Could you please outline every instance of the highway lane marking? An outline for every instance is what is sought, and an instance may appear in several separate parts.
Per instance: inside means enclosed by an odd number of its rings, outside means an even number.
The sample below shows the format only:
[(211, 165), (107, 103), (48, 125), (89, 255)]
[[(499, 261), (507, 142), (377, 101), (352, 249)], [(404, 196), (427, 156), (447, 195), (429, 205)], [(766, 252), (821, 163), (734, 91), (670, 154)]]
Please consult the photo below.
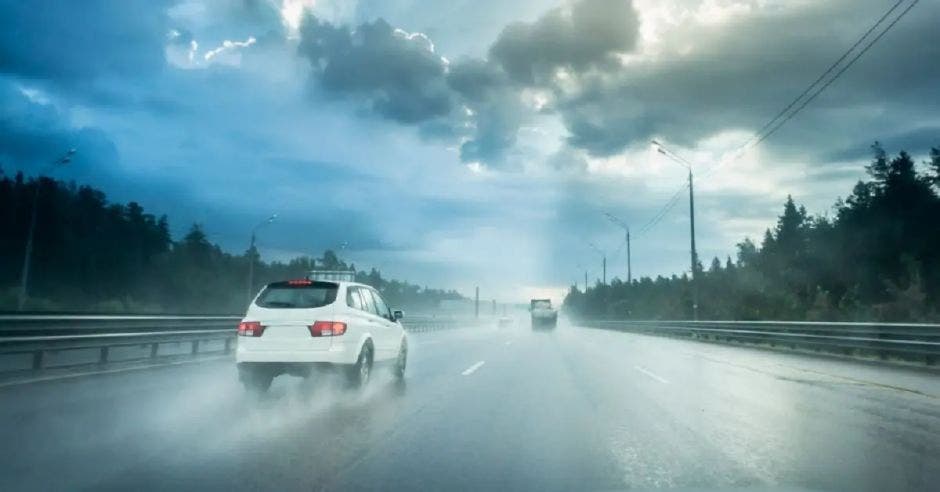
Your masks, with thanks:
[(134, 366), (104, 370), (92, 371), (45, 376), (27, 379), (10, 381), (0, 383), (0, 388), (43, 382), (78, 378), (88, 376), (129, 372), (164, 367), (174, 366), (220, 360), (233, 357), (230, 355), (223, 355), (214, 357), (203, 357), (198, 359), (177, 361), (173, 361), (165, 363)]
[(467, 376), (473, 373), (478, 369), (485, 364), (485, 361), (479, 361), (468, 368), (462, 372), (462, 376)]
[(664, 384), (669, 384), (669, 381), (659, 376), (640, 366), (636, 365), (633, 368), (651, 378), (660, 382)]

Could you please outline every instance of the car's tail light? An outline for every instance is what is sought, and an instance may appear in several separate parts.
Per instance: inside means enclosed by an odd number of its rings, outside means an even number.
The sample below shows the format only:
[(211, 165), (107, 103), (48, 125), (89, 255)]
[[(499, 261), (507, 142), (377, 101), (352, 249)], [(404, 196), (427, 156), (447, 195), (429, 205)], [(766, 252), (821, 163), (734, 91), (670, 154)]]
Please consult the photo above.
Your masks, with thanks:
[(316, 337), (338, 336), (343, 335), (346, 331), (347, 326), (345, 322), (327, 321), (316, 321), (314, 324), (309, 326), (311, 336)]
[(237, 331), (238, 336), (255, 337), (261, 337), (265, 328), (260, 322), (254, 321), (248, 321), (239, 323)]

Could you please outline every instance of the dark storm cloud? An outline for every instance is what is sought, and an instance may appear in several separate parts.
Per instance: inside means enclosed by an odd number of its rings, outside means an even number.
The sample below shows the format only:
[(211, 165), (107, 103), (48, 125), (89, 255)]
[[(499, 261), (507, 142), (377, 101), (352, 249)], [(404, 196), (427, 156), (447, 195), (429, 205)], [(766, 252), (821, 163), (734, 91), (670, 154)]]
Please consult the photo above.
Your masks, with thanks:
[(461, 160), (499, 164), (516, 142), (518, 130), (533, 111), (521, 103), (521, 92), (525, 87), (543, 83), (559, 67), (577, 73), (598, 68), (615, 68), (618, 63), (615, 55), (634, 49), (637, 33), (637, 17), (630, 1), (620, 0), (580, 0), (565, 8), (553, 9), (531, 24), (517, 23), (506, 27), (491, 48), (489, 60), (465, 58), (449, 66), (433, 49), (428, 39), (420, 34), (409, 35), (395, 29), (382, 19), (356, 27), (336, 26), (308, 15), (301, 30), (300, 53), (310, 61), (317, 87), (328, 96), (356, 100), (381, 117), (402, 123), (419, 125), (421, 136), (434, 139), (461, 140)]
[(521, 104), (519, 91), (512, 87), (505, 71), (498, 65), (478, 59), (465, 59), (453, 64), (447, 76), (448, 85), (460, 96), (464, 106), (473, 113), (467, 115), (473, 126), (472, 137), (466, 140), (460, 147), (461, 159), (466, 162), (480, 161), (492, 164), (499, 162), (505, 152), (515, 144), (516, 136), (528, 110)]
[[(385, 118), (419, 125), (422, 137), (461, 141), (461, 160), (499, 164), (515, 145), (519, 129), (535, 111), (520, 101), (524, 90), (545, 89), (553, 96), (547, 110), (556, 111), (567, 131), (567, 145), (596, 156), (617, 155), (627, 147), (660, 136), (680, 145), (693, 146), (700, 140), (727, 130), (757, 131), (847, 48), (886, 9), (884, 3), (873, 0), (803, 4), (774, 9), (755, 9), (716, 24), (687, 21), (674, 37), (665, 37), (660, 54), (623, 63), (619, 55), (636, 53), (639, 18), (630, 0), (582, 0), (549, 11), (531, 23), (512, 23), (502, 30), (488, 50), (488, 59), (462, 59), (448, 66), (427, 48), (425, 38), (406, 39), (381, 20), (353, 30), (312, 22), (307, 50), (325, 90), (365, 99), (371, 109)], [(940, 58), (940, 6), (928, 3), (919, 5), (810, 106), (763, 145), (778, 154), (865, 155), (871, 140), (892, 138), (911, 145), (923, 145), (940, 107), (940, 64), (929, 62)], [(555, 76), (561, 68), (568, 75), (563, 87)], [(906, 139), (900, 136), (911, 134), (924, 138)]]
[(75, 157), (71, 168), (93, 161), (99, 171), (112, 170), (117, 163), (117, 153), (114, 145), (104, 132), (91, 128), (74, 129), (65, 123), (62, 116), (53, 106), (36, 103), (30, 100), (15, 84), (0, 78), (0, 163), (6, 171), (18, 170), (29, 171), (35, 170), (54, 160), (71, 148), (82, 149)]
[[(883, 2), (838, 2), (783, 10), (759, 11), (717, 28), (696, 27), (684, 35), (683, 40), (694, 40), (694, 46), (688, 54), (674, 54), (629, 65), (614, 76), (592, 76), (580, 81), (580, 88), (562, 98), (556, 105), (570, 134), (568, 143), (596, 155), (613, 155), (631, 144), (659, 135), (684, 145), (694, 145), (696, 141), (726, 129), (757, 130), (814, 79), (851, 44), (885, 9)], [(868, 144), (886, 131), (890, 134), (912, 130), (933, 119), (940, 108), (940, 65), (931, 61), (940, 59), (940, 7), (927, 3), (916, 8), (824, 93), (767, 143), (781, 153), (799, 147), (803, 152), (816, 145), (833, 145), (866, 152)]]
[(360, 25), (355, 30), (321, 21), (308, 15), (301, 29), (300, 54), (309, 60), (319, 87), (328, 94), (363, 98), (372, 111), (386, 118), (403, 123), (417, 123), (449, 114), (452, 107), (451, 95), (444, 82), (445, 64), (432, 50), (428, 40), (419, 35), (411, 36), (398, 32), (382, 19)]
[(475, 131), (473, 137), (461, 145), (461, 158), (465, 161), (497, 162), (515, 145), (519, 129), (533, 110), (522, 104), (520, 91), (525, 88), (549, 84), (556, 70), (564, 68), (574, 75), (597, 68), (614, 69), (620, 65), (615, 55), (631, 51), (635, 47), (638, 25), (637, 16), (630, 0), (580, 0), (565, 7), (551, 10), (532, 23), (515, 23), (505, 27), (489, 50), (489, 60), (463, 60), (452, 67), (448, 75), (448, 84), (458, 93), (473, 112)]
[(463, 59), (451, 66), (447, 78), (448, 85), (467, 100), (476, 103), (485, 101), (492, 96), (493, 92), (504, 90), (508, 81), (505, 74), (498, 66), (479, 59), (468, 58)]
[(615, 68), (620, 66), (615, 54), (632, 51), (636, 44), (638, 24), (638, 17), (630, 1), (616, 0), (582, 0), (574, 3), (569, 7), (551, 10), (533, 23), (513, 23), (504, 29), (489, 50), (490, 59), (502, 66), (515, 82), (525, 85), (533, 85), (552, 76), (557, 68), (566, 68), (575, 72), (582, 72), (592, 67)]
[(862, 141), (856, 142), (849, 146), (835, 150), (826, 154), (824, 159), (834, 161), (845, 161), (866, 159), (872, 156), (872, 150), (870, 146), (876, 139), (890, 155), (902, 150), (906, 150), (917, 153), (925, 153), (931, 148), (935, 147), (940, 148), (940, 126), (923, 126), (905, 130), (900, 132), (882, 132), (865, 145)]
[(76, 82), (107, 74), (134, 75), (162, 69), (165, 36), (167, 32), (165, 10), (169, 2), (160, 0), (126, 0), (117, 2), (108, 0), (88, 0), (79, 2), (55, 0), (0, 0), (0, 72), (34, 78), (55, 79), (61, 82)]

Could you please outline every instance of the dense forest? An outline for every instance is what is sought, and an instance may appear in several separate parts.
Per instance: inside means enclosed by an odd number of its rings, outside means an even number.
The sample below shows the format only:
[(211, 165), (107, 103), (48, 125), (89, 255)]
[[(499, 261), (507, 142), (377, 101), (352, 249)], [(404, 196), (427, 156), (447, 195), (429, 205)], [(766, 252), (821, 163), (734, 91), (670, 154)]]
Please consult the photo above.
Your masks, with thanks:
[[(933, 148), (921, 170), (906, 151), (892, 158), (876, 142), (872, 161), (867, 167), (869, 179), (858, 182), (848, 197), (835, 202), (833, 216), (812, 216), (788, 198), (774, 228), (768, 229), (759, 245), (748, 238), (738, 244), (735, 258), (713, 259), (706, 269), (699, 262), (696, 277), (700, 319), (755, 320), (938, 321), (940, 314), (940, 149)], [(574, 317), (654, 319), (692, 318), (692, 286), (688, 275), (638, 279), (629, 284), (617, 280), (582, 291), (572, 286), (564, 302), (564, 309)]]
[[(254, 260), (254, 287), (258, 288), (271, 281), (302, 277), (313, 268), (355, 269), (355, 265), (347, 265), (333, 251), (327, 251), (319, 258), (301, 257), (285, 262), (264, 262), (255, 250), (232, 255), (208, 240), (201, 226), (193, 225), (185, 237), (175, 241), (171, 236), (166, 216), (156, 217), (134, 202), (123, 204), (109, 203), (103, 193), (90, 187), (43, 178), (26, 180), (20, 172), (12, 178), (0, 172), (0, 230), (5, 231), (0, 240), (0, 311), (16, 311), (25, 244), (34, 197), (38, 205), (26, 311), (236, 314), (245, 310), (249, 261)], [(424, 288), (405, 282), (386, 279), (376, 269), (357, 272), (357, 279), (378, 288), (392, 306), (419, 311), (433, 308), (443, 299), (463, 299), (458, 292)]]

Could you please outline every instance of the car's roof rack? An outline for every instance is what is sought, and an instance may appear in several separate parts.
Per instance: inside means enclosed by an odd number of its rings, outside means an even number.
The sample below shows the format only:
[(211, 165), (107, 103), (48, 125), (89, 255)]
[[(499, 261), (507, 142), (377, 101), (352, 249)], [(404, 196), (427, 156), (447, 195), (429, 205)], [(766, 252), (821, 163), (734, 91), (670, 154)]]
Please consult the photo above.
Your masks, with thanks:
[(339, 281), (354, 282), (356, 272), (353, 270), (322, 270), (318, 269), (316, 270), (311, 270), (306, 277), (310, 280), (321, 281)]

